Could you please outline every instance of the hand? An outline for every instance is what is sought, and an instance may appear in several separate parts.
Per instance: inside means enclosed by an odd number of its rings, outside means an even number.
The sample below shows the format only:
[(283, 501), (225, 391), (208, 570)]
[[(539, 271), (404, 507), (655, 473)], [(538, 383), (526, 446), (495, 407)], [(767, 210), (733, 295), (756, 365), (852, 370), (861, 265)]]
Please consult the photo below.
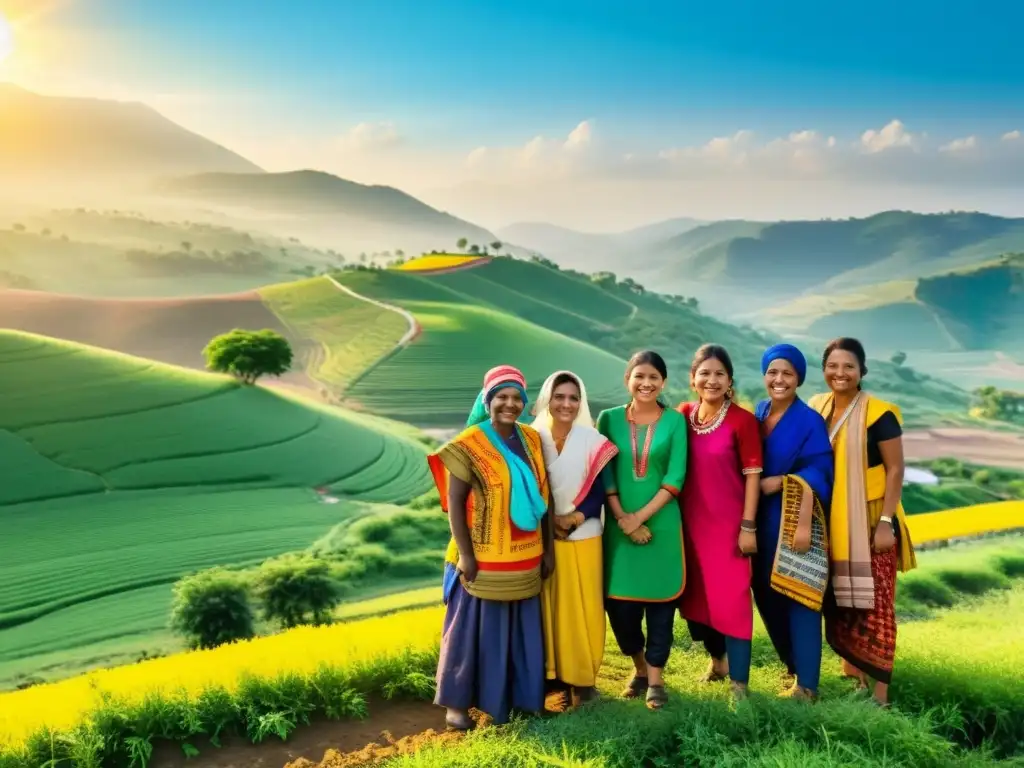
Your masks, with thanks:
[(893, 549), (896, 543), (895, 534), (891, 523), (885, 522), (879, 522), (875, 529), (873, 540), (873, 547), (875, 552), (880, 553), (886, 553)]
[(645, 525), (641, 525), (630, 535), (630, 539), (636, 544), (641, 545), (647, 544), (652, 539), (652, 535), (649, 529)]
[(757, 553), (757, 542), (755, 532), (744, 530), (742, 528), (739, 535), (738, 544), (740, 551), (744, 556), (749, 556)]
[(555, 565), (554, 557), (554, 553), (551, 549), (543, 553), (541, 563), (541, 573), (542, 579), (548, 579), (553, 574)]
[(474, 582), (477, 576), (479, 570), (477, 561), (473, 555), (465, 556), (460, 555), (457, 566), (457, 570), (461, 573), (465, 582), (470, 584)]
[(792, 547), (793, 551), (797, 553), (806, 553), (811, 548), (811, 524), (805, 525), (798, 525), (795, 532)]
[(643, 524), (635, 514), (626, 514), (618, 519), (618, 524), (623, 533), (628, 536), (630, 536)]
[(763, 477), (760, 482), (761, 492), (764, 495), (771, 495), (779, 492), (782, 490), (783, 480), (782, 476)]
[(577, 511), (567, 515), (555, 515), (554, 519), (556, 527), (564, 531), (568, 531), (582, 524), (586, 520), (582, 512)]

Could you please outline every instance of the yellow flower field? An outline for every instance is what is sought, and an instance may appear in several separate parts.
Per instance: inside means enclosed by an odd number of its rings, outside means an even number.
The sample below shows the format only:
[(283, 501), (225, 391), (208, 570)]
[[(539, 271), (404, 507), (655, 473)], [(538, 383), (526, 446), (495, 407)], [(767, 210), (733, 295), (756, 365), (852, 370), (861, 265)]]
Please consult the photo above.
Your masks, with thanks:
[(912, 542), (919, 544), (948, 539), (1024, 528), (1024, 501), (1008, 501), (909, 516), (908, 521)]
[(284, 674), (310, 675), (323, 665), (347, 670), (399, 656), (408, 651), (428, 651), (439, 643), (443, 614), (441, 607), (431, 607), (392, 615), (319, 628), (303, 627), (275, 635), (218, 647), (210, 650), (187, 652), (136, 664), (101, 670), (54, 683), (0, 695), (0, 753), (5, 745), (17, 745), (44, 726), (60, 730), (74, 727), (99, 702), (100, 692), (108, 693), (123, 701), (138, 701), (157, 693), (171, 694), (184, 692), (194, 695), (214, 686), (232, 691), (246, 674), (268, 679)]
[(400, 271), (408, 271), (412, 272), (441, 270), (468, 265), (472, 262), (481, 260), (481, 256), (454, 254), (428, 254), (405, 263), (395, 268)]

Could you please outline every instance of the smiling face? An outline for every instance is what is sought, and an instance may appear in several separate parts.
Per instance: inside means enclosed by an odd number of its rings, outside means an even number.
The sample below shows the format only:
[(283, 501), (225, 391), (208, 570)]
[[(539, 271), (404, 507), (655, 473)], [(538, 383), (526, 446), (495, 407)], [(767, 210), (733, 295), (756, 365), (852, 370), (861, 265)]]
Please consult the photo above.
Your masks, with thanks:
[(548, 408), (554, 422), (563, 425), (571, 425), (579, 415), (581, 404), (580, 388), (572, 381), (567, 381), (560, 384), (553, 390)]
[(856, 392), (861, 380), (861, 373), (860, 364), (857, 358), (853, 353), (839, 349), (835, 349), (829, 354), (824, 367), (824, 377), (827, 385), (835, 394), (851, 394)]
[(778, 359), (771, 362), (764, 376), (765, 384), (769, 397), (774, 401), (781, 403), (789, 402), (796, 397), (799, 378), (796, 371), (791, 363), (783, 359)]
[(702, 402), (711, 405), (720, 404), (725, 398), (733, 383), (724, 364), (716, 358), (710, 358), (699, 364), (692, 377), (692, 385)]
[(517, 387), (505, 387), (494, 393), (490, 403), (489, 410), (492, 422), (496, 425), (502, 425), (509, 426), (514, 425), (521, 415), (524, 409), (524, 401)]
[(665, 385), (666, 379), (662, 377), (655, 367), (649, 364), (644, 363), (636, 366), (629, 372), (626, 382), (628, 390), (634, 400), (638, 403), (646, 404), (655, 402)]

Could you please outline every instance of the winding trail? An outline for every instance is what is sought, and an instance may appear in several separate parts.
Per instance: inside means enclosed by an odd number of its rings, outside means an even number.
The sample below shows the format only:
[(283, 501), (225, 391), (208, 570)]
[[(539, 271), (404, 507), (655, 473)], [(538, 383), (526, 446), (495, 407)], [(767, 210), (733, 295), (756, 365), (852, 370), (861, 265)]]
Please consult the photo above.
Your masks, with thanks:
[(400, 307), (376, 300), (356, 292), (340, 283), (330, 275), (325, 275), (326, 279), (330, 281), (336, 288), (354, 298), (374, 305), (386, 310), (400, 314), (408, 324), (408, 329), (395, 346), (395, 350), (405, 347), (410, 343), (422, 332), (422, 328), (411, 312)]

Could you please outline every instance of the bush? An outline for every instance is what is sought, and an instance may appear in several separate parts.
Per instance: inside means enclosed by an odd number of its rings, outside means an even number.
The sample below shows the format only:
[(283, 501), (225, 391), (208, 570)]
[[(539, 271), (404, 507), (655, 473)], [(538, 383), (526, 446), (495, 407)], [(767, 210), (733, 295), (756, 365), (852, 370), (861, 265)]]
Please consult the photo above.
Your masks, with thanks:
[(269, 621), (275, 621), (284, 629), (306, 624), (325, 624), (329, 622), (331, 613), (344, 595), (344, 586), (331, 577), (328, 563), (314, 558), (289, 556), (265, 562), (257, 574), (255, 583), (257, 594), (262, 604), (264, 617)]
[(185, 577), (177, 582), (174, 587), (171, 617), (171, 628), (183, 636), (192, 648), (212, 648), (225, 643), (251, 638), (255, 635), (253, 613), (250, 601), (248, 584), (242, 575), (220, 568), (214, 568)]

